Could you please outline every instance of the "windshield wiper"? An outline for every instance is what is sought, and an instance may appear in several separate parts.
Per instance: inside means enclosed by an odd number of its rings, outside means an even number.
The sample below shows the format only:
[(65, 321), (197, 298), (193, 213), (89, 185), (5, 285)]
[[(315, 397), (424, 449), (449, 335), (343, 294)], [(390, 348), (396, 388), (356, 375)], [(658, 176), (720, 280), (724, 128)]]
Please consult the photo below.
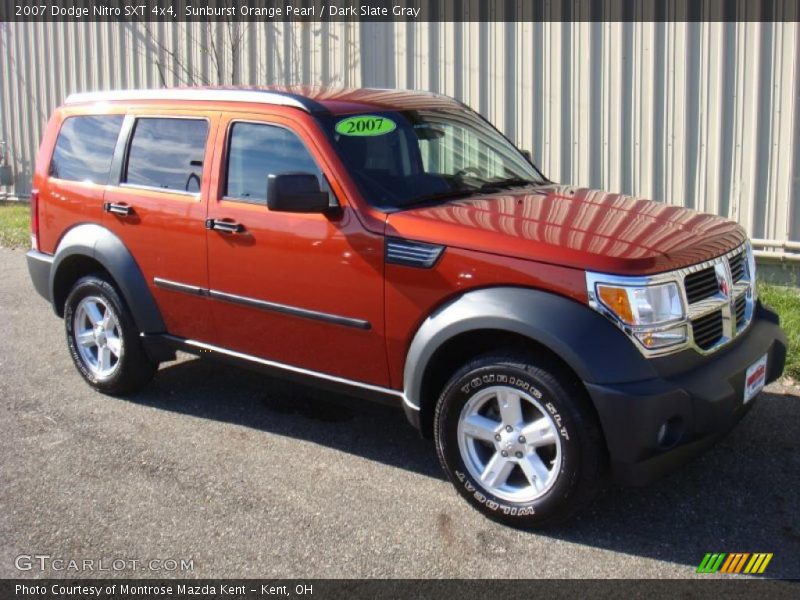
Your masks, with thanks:
[(480, 189), (483, 191), (490, 190), (496, 188), (504, 188), (521, 187), (529, 185), (537, 185), (541, 183), (533, 180), (514, 177), (511, 178), (489, 181), (483, 184)]
[(442, 201), (468, 197), (472, 195), (481, 194), (485, 192), (483, 187), (465, 189), (453, 190), (425, 195), (395, 207), (401, 210), (426, 204)]
[(473, 188), (453, 190), (426, 195), (405, 203), (396, 207), (399, 211), (426, 204), (489, 193), (506, 188), (527, 186), (528, 185), (539, 185), (542, 183), (537, 181), (521, 178), (508, 178), (494, 181), (488, 181), (477, 187)]

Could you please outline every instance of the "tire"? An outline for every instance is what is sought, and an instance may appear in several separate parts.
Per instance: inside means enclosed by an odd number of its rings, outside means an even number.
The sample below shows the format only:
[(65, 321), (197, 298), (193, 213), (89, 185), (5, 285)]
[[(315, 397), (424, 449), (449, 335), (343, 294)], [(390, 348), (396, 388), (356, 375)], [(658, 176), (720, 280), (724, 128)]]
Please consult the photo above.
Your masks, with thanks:
[(103, 393), (113, 395), (124, 395), (139, 391), (151, 380), (159, 365), (150, 360), (145, 351), (131, 314), (114, 286), (100, 275), (89, 275), (78, 280), (70, 291), (65, 303), (64, 318), (67, 342), (72, 359), (78, 371), (91, 386)]
[(590, 504), (605, 482), (608, 459), (602, 434), (586, 393), (575, 377), (553, 362), (520, 355), (489, 354), (476, 358), (453, 375), (439, 398), (434, 415), (434, 438), (439, 459), (452, 484), (468, 502), (491, 519), (519, 528), (540, 528), (562, 523)]

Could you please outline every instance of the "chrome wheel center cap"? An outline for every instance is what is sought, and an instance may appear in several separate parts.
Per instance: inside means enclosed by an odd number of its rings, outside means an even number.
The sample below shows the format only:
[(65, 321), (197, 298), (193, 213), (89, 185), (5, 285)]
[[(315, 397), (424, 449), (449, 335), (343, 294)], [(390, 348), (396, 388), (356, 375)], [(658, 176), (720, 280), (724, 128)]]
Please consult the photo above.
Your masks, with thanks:
[(501, 431), (501, 437), (497, 444), (498, 451), (505, 451), (509, 456), (513, 456), (518, 452), (522, 452), (524, 455), (525, 449), (525, 445), (519, 442), (519, 438), (520, 434), (516, 429), (511, 432)]
[(97, 345), (102, 346), (106, 345), (106, 331), (99, 325), (94, 328), (94, 337)]

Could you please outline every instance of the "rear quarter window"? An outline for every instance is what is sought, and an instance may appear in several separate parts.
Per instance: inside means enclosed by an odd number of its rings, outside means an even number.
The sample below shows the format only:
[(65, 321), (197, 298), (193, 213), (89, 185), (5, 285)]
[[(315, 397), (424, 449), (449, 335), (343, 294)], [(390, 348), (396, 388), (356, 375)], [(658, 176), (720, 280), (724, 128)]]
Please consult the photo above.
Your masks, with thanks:
[(128, 184), (173, 191), (196, 193), (200, 191), (206, 142), (208, 133), (208, 122), (201, 119), (149, 118), (139, 118), (136, 123), (130, 146), (124, 183)]
[(58, 179), (73, 181), (88, 182), (105, 185), (108, 181), (112, 158), (123, 119), (122, 115), (111, 115), (109, 116), (77, 116), (67, 118), (63, 123), (58, 136), (49, 168), (49, 176)]

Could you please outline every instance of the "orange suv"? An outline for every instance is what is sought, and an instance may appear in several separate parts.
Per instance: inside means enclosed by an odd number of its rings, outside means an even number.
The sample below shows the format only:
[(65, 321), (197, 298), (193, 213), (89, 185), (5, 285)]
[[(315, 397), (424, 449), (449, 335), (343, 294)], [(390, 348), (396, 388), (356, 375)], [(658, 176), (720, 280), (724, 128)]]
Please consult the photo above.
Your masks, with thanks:
[(722, 437), (745, 413), (762, 387), (782, 373), (787, 344), (775, 314), (756, 301), (754, 256), (742, 227), (722, 218), (637, 198), (552, 183), (489, 122), (461, 103), (442, 95), (396, 90), (189, 88), (71, 95), (50, 119), (37, 159), (32, 200), (32, 245), (27, 264), (35, 286), (64, 320), (69, 351), (79, 372), (92, 387), (109, 394), (133, 393), (148, 384), (160, 362), (174, 359), (176, 350), (213, 355), (295, 379), (402, 406), (411, 423), (433, 439), (444, 470), (460, 494), (491, 518), (523, 527), (560, 523), (588, 503), (609, 474), (624, 484), (644, 484), (671, 470)]

